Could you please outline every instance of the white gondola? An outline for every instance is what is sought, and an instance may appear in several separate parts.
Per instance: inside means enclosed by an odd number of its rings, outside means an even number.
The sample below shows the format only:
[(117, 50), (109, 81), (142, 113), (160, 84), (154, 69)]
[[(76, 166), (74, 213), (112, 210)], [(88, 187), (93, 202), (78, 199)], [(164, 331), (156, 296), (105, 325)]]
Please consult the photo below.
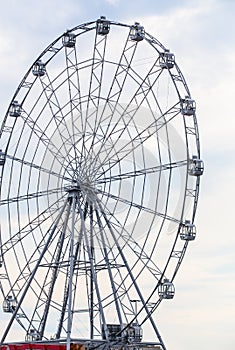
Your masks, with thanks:
[(16, 308), (17, 304), (17, 302), (15, 298), (10, 295), (8, 295), (3, 302), (3, 312), (8, 313), (13, 313)]
[(30, 342), (40, 340), (40, 337), (37, 331), (38, 330), (32, 329), (26, 334), (25, 339), (25, 341)]
[(174, 54), (169, 51), (170, 50), (165, 50), (160, 56), (159, 61), (160, 67), (164, 69), (172, 69), (174, 67), (175, 63), (175, 58)]
[(12, 117), (19, 117), (21, 114), (21, 107), (19, 103), (17, 102), (19, 101), (14, 100), (16, 101), (13, 101), (10, 107), (9, 114)]
[(204, 165), (203, 161), (196, 156), (193, 156), (191, 160), (190, 159), (189, 168), (189, 174), (193, 176), (201, 176), (203, 174), (204, 170)]
[(5, 154), (2, 150), (1, 148), (0, 151), (0, 166), (3, 166), (5, 163), (5, 158), (6, 158)]
[(184, 115), (190, 116), (195, 114), (196, 109), (196, 105), (195, 101), (187, 96), (186, 95), (185, 99), (182, 99), (181, 102), (182, 102), (181, 113)]
[(182, 224), (180, 228), (180, 237), (182, 240), (189, 241), (195, 240), (196, 234), (196, 228), (194, 224), (193, 224), (188, 220), (186, 220), (185, 223)]
[(110, 21), (106, 20), (106, 17), (105, 16), (101, 16), (100, 19), (97, 20), (97, 34), (102, 35), (107, 35), (109, 33), (110, 29)]
[(62, 38), (62, 40), (63, 46), (69, 48), (73, 48), (75, 46), (76, 42), (76, 35), (74, 33), (66, 32)]
[[(128, 326), (125, 324), (123, 324), (124, 331), (122, 331), (120, 324), (107, 324), (107, 334), (110, 341), (117, 341), (122, 338), (123, 339), (127, 339), (128, 343), (135, 342), (139, 342), (142, 340), (143, 336), (143, 331), (141, 327), (138, 323), (132, 323)], [(105, 334), (104, 327), (102, 327), (102, 338), (105, 339)]]
[(138, 42), (143, 40), (145, 36), (145, 31), (143, 26), (142, 26), (137, 22), (135, 22), (134, 26), (132, 26), (130, 33), (130, 39), (134, 41), (137, 41)]
[(127, 335), (127, 340), (129, 343), (134, 342), (141, 342), (141, 341), (143, 337), (143, 331), (140, 325), (136, 323), (132, 323), (127, 329), (126, 331)]
[[(120, 324), (107, 324), (107, 334), (110, 341), (116, 341), (122, 337), (121, 327)], [(104, 325), (102, 325), (102, 338), (105, 339), (106, 339), (105, 328), (104, 330)]]
[(164, 279), (163, 283), (159, 285), (158, 290), (159, 297), (162, 299), (171, 299), (173, 298), (175, 293), (175, 289), (173, 283), (168, 280), (169, 279)]
[(46, 68), (44, 63), (40, 60), (38, 60), (34, 65), (32, 71), (33, 75), (37, 76), (41, 76), (40, 77), (45, 75), (46, 71)]

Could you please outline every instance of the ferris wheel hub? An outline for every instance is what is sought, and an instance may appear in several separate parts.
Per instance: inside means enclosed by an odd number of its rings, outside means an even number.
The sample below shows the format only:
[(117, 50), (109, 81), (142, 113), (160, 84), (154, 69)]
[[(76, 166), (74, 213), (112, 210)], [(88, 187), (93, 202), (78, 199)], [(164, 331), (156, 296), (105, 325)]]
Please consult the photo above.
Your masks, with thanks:
[(71, 197), (76, 196), (81, 192), (81, 189), (80, 185), (75, 185), (75, 184), (73, 185), (69, 185), (65, 187), (65, 191), (68, 192), (68, 197), (71, 198)]
[(68, 198), (77, 197), (79, 196), (80, 197), (86, 198), (86, 201), (90, 203), (95, 203), (97, 198), (97, 191), (95, 185), (90, 181), (82, 181), (80, 182), (65, 186), (64, 190), (68, 193)]

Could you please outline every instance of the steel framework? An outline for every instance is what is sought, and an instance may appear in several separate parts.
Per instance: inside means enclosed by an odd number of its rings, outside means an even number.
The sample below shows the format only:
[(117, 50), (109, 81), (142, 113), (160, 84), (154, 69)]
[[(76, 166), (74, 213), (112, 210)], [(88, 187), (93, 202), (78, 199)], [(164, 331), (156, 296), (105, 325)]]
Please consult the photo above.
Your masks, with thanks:
[[(166, 349), (154, 319), (154, 312), (163, 299), (171, 299), (174, 295), (173, 281), (184, 257), (187, 246), (195, 237), (195, 214), (198, 201), (200, 177), (203, 172), (203, 163), (200, 158), (199, 136), (194, 102), (173, 54), (137, 23), (130, 25), (109, 21), (102, 17), (96, 21), (83, 24), (65, 32), (44, 50), (29, 69), (15, 93), (0, 129), (0, 176), (1, 186), (0, 199), (1, 213), (0, 287), (3, 297), (3, 311), (10, 316), (2, 335), (1, 343), (14, 339), (15, 323), (23, 330), (26, 342), (67, 343), (67, 349), (74, 341), (87, 347), (124, 348), (147, 348)], [(143, 339), (142, 330), (149, 341)]]

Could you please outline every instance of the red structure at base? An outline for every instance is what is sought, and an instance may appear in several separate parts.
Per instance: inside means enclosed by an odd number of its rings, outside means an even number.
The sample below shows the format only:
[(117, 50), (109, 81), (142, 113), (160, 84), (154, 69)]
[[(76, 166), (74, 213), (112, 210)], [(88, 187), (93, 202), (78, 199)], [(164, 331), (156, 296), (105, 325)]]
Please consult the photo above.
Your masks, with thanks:
[[(0, 350), (66, 350), (66, 344), (64, 343), (51, 343), (47, 342), (49, 343), (11, 343), (0, 346)], [(85, 350), (85, 346), (82, 344), (77, 344), (71, 343), (70, 348), (72, 350)]]

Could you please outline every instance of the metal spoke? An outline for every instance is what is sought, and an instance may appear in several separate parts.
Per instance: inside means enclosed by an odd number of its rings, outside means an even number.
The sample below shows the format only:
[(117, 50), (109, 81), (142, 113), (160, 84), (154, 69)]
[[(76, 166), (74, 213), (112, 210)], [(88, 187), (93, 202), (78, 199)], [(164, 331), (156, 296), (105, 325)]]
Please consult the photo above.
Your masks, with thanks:
[(31, 168), (37, 169), (37, 170), (41, 172), (41, 171), (54, 176), (60, 178), (64, 180), (71, 181), (71, 178), (69, 177), (63, 176), (49, 169), (47, 169), (43, 167), (30, 162), (23, 159), (18, 158), (13, 156), (9, 154), (7, 154), (6, 157), (7, 158), (27, 166)]
[[(131, 172), (123, 173), (116, 175), (112, 175), (109, 177), (103, 177), (99, 176), (100, 180), (97, 180), (97, 184), (100, 184), (112, 181), (122, 181), (122, 180), (138, 176), (143, 176), (149, 174), (160, 172), (166, 170), (174, 169), (175, 168), (187, 166), (187, 162), (188, 161), (184, 160), (182, 161), (174, 162), (167, 164), (163, 164), (149, 168), (139, 169), (135, 171)], [(110, 169), (111, 168), (107, 169), (110, 170)]]
[(0, 206), (4, 205), (8, 205), (11, 203), (23, 201), (31, 199), (33, 199), (47, 195), (48, 196), (52, 194), (58, 194), (62, 191), (61, 190), (60, 188), (55, 188), (57, 189), (53, 189), (42, 191), (41, 191), (34, 193), (29, 193), (25, 195), (23, 195), (16, 197), (9, 198), (3, 199), (0, 202)]
[(144, 207), (143, 205), (135, 203), (123, 198), (121, 198), (110, 193), (105, 192), (100, 190), (97, 190), (98, 193), (121, 202), (128, 205), (128, 206), (132, 206), (139, 209), (147, 212), (154, 215), (154, 216), (158, 216), (166, 220), (168, 220), (176, 223), (180, 223), (180, 220), (177, 219), (173, 217), (171, 217), (166, 214), (155, 211), (150, 208)]

